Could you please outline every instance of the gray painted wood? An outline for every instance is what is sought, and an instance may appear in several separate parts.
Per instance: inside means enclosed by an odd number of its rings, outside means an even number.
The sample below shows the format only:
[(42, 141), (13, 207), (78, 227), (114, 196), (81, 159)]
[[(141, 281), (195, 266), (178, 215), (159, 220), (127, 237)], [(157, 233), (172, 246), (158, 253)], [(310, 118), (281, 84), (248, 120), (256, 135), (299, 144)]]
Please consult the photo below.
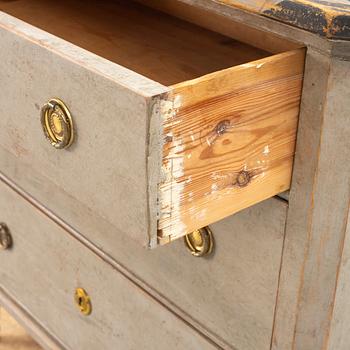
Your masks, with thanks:
[[(327, 348), (331, 350), (345, 350), (349, 349), (350, 339), (350, 304), (349, 300), (350, 296), (350, 221), (349, 211), (350, 203), (350, 181), (349, 176), (350, 166), (347, 164), (337, 164), (339, 160), (332, 157), (328, 160), (332, 164), (333, 174), (329, 175), (330, 179), (334, 178), (339, 176), (338, 171), (340, 172), (340, 179), (336, 181), (337, 186), (342, 185), (336, 194), (337, 196), (336, 208), (337, 212), (334, 216), (333, 220), (339, 220), (337, 227), (333, 222), (332, 229), (339, 230), (340, 242), (339, 250), (334, 254), (341, 257), (341, 261), (337, 268), (336, 285), (333, 295), (334, 300), (332, 304), (330, 331), (328, 331)], [(344, 147), (345, 157), (347, 157), (347, 163), (349, 163), (350, 155), (350, 128), (348, 127), (350, 112), (350, 61), (343, 61), (333, 60), (331, 68), (327, 104), (327, 111), (331, 124), (325, 125), (327, 128), (325, 134), (329, 140), (336, 144), (340, 143), (339, 148)], [(332, 198), (327, 198), (327, 203), (333, 202)], [(337, 137), (341, 139), (336, 141)], [(333, 196), (333, 193), (327, 196)]]
[(350, 169), (350, 154), (349, 93), (350, 89), (349, 62), (328, 57), (309, 49), (306, 64), (306, 71), (293, 179), (289, 202), (289, 208), (284, 249), (273, 344), (273, 349), (327, 349), (339, 268), (344, 240), (349, 207)]
[[(287, 207), (286, 201), (272, 198), (217, 223), (211, 226), (215, 237), (216, 247), (214, 254), (206, 259), (194, 258), (187, 250), (182, 239), (154, 250), (146, 250), (127, 236), (117, 233), (109, 223), (102, 219), (97, 221), (89, 220), (88, 212), (77, 209), (71, 215), (77, 215), (84, 224), (84, 235), (94, 242), (99, 237), (96, 252), (101, 245), (107, 254), (104, 258), (121, 269), (145, 289), (162, 301), (171, 309), (210, 337), (223, 348), (252, 349), (269, 349), (270, 345), (283, 239)], [(79, 239), (86, 244), (82, 235), (67, 227)], [(55, 220), (66, 225), (52, 214), (47, 213)]]
[[(0, 252), (1, 287), (20, 304), (51, 333), (61, 340), (67, 349), (154, 349), (216, 349), (213, 345), (147, 294), (138, 288), (130, 281), (37, 210), (8, 187), (1, 182), (0, 187), (0, 212), (2, 222), (6, 222), (13, 236), (13, 248)], [(93, 311), (90, 316), (82, 316), (74, 303), (74, 292), (76, 287), (83, 287), (91, 297)]]
[[(152, 197), (149, 204), (148, 190), (153, 193), (157, 191), (158, 172), (147, 167), (159, 158), (160, 147), (148, 150), (150, 118), (158, 99), (154, 97), (168, 89), (157, 83), (42, 31), (0, 12), (0, 49), (1, 53), (0, 72), (1, 86), (6, 86), (0, 95), (0, 146), (11, 153), (16, 161), (28, 166), (27, 175), (33, 177), (32, 169), (38, 169), (52, 184), (56, 184), (66, 204), (72, 199), (85, 204), (90, 212), (95, 216), (103, 216), (116, 227), (144, 245), (148, 244), (151, 237), (150, 227), (155, 237), (156, 205), (156, 198)], [(71, 110), (77, 129), (77, 140), (69, 150), (56, 150), (45, 140), (40, 123), (40, 109), (51, 97), (60, 97)], [(69, 206), (59, 208), (54, 201), (46, 202), (48, 206), (63, 216), (68, 216)], [(3, 155), (0, 159), (0, 168), (5, 172), (7, 159)], [(37, 187), (32, 195), (42, 194), (41, 188)], [(157, 143), (157, 135), (153, 135), (152, 144)]]
[(338, 280), (335, 298), (333, 313), (329, 335), (328, 349), (333, 350), (348, 350), (350, 342), (350, 321), (349, 317), (350, 313), (350, 305), (349, 301), (350, 289), (350, 216), (348, 216), (346, 236), (344, 243), (344, 248), (342, 256), (342, 260), (339, 269)]
[(214, 235), (216, 246), (213, 256), (205, 258), (196, 258), (190, 255), (182, 239), (175, 241), (171, 244), (149, 252), (137, 250), (125, 241), (119, 245), (125, 248), (118, 250), (118, 259), (129, 269), (189, 315), (212, 334), (227, 344), (220, 343), (223, 347), (246, 350), (266, 350), (270, 347), (283, 241), (287, 206), (284, 202), (276, 199), (270, 199), (210, 226)]

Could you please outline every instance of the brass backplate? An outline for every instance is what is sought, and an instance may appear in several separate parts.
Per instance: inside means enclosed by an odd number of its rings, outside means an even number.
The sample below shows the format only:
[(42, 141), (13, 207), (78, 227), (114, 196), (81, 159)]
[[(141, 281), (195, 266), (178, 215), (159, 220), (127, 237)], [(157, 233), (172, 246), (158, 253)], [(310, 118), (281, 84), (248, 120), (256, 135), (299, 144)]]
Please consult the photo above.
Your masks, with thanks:
[(67, 148), (73, 143), (74, 139), (74, 133), (73, 122), (71, 114), (68, 108), (64, 102), (59, 99), (54, 98), (50, 100), (42, 107), (41, 112), (41, 124), (45, 135), (51, 144), (53, 146), (58, 149), (62, 149)]
[(214, 242), (213, 235), (209, 227), (204, 227), (194, 231), (184, 237), (185, 243), (187, 247), (190, 251), (193, 256), (200, 257), (209, 255), (213, 250)]

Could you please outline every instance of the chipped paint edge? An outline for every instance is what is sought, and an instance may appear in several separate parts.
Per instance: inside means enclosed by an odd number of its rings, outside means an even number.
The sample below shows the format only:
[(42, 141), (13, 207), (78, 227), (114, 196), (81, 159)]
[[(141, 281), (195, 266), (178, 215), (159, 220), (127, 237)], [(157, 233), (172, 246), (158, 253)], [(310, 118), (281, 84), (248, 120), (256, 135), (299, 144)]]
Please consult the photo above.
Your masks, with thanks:
[[(162, 245), (167, 243), (182, 235), (187, 226), (181, 221), (181, 208), (180, 201), (185, 189), (185, 183), (177, 180), (184, 174), (184, 156), (179, 156), (178, 153), (182, 153), (183, 147), (181, 138), (174, 140), (174, 136), (171, 131), (166, 133), (165, 130), (172, 130), (175, 123), (180, 122), (175, 120), (178, 111), (182, 105), (182, 98), (180, 94), (173, 95), (172, 93), (167, 95), (167, 99), (161, 101), (160, 110), (161, 119), (163, 124), (163, 145), (162, 149), (164, 149), (167, 138), (171, 138), (171, 143), (174, 145), (166, 156), (163, 152), (161, 171), (161, 182), (159, 186), (159, 196), (160, 214), (158, 224), (159, 233), (158, 238), (158, 243)], [(175, 225), (172, 216), (179, 217)], [(165, 225), (166, 221), (170, 221), (171, 225)]]

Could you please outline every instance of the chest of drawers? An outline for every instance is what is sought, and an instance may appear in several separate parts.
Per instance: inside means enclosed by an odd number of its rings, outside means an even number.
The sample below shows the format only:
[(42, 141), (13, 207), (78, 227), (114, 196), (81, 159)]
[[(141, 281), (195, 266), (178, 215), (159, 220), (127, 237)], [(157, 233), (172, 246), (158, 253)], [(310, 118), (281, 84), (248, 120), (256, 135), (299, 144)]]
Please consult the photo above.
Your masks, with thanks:
[[(346, 121), (350, 84), (347, 3), (321, 5), (231, 2), (206, 0), (202, 1), (71, 1), (17, 0), (0, 2), (0, 183), (0, 217), (3, 249), (0, 253), (1, 302), (22, 321), (44, 347), (75, 349), (165, 349), (346, 349), (347, 329), (344, 305), (347, 287), (347, 248), (349, 130)], [(321, 13), (332, 16), (320, 32)], [(313, 26), (302, 19), (306, 12), (314, 19)], [(270, 198), (291, 188), (291, 193), (279, 198)]]

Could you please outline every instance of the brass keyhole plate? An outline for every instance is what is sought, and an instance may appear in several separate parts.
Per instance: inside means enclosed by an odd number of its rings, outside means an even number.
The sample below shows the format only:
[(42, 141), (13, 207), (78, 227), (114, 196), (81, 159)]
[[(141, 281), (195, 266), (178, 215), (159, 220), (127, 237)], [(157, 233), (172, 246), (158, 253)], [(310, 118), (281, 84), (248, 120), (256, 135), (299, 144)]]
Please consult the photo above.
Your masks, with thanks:
[(90, 315), (92, 310), (92, 308), (91, 301), (89, 296), (83, 288), (78, 288), (75, 290), (75, 294), (74, 297), (75, 303), (79, 310), (83, 315)]
[(74, 133), (72, 117), (70, 112), (68, 108), (62, 100), (56, 99), (51, 99), (42, 107), (41, 112), (41, 124), (45, 135), (51, 144), (53, 146), (58, 149), (62, 149), (67, 148), (73, 143), (74, 139)]
[(12, 238), (9, 230), (6, 224), (2, 223), (0, 223), (0, 249), (4, 250), (9, 249), (12, 245)]
[(200, 257), (208, 255), (213, 251), (214, 242), (213, 235), (209, 227), (206, 227), (196, 230), (189, 234), (184, 237), (185, 243), (187, 247), (190, 251), (193, 256)]

